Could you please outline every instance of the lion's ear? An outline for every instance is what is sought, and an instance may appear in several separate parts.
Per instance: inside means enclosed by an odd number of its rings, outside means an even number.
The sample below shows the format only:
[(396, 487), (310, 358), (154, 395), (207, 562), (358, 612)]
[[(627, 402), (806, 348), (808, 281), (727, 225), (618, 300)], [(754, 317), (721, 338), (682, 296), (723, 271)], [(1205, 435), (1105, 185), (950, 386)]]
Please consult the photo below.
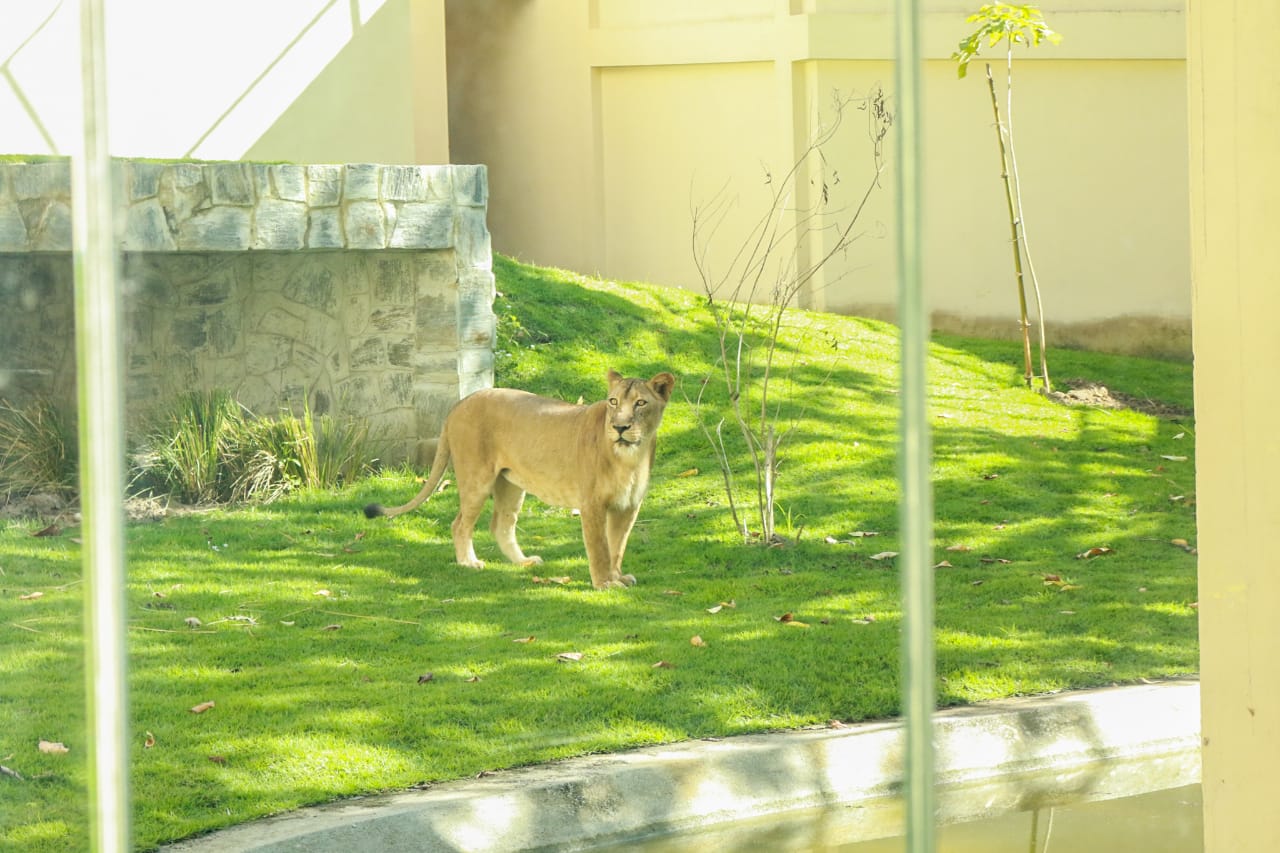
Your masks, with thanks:
[(669, 400), (676, 381), (674, 375), (668, 372), (663, 372), (654, 376), (649, 382), (650, 387), (665, 401)]
[(614, 384), (622, 380), (624, 377), (613, 369), (609, 369), (607, 376), (610, 385)]

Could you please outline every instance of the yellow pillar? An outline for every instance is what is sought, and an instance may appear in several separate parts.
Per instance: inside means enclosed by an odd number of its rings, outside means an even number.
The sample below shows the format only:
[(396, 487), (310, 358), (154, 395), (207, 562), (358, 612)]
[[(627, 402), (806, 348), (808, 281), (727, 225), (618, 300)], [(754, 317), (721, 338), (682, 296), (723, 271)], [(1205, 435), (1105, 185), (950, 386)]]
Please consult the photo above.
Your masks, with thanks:
[(1273, 0), (1188, 0), (1193, 307), (1196, 397), (1205, 853), (1242, 853), (1280, 850), (1280, 820), (1276, 816), (1277, 768), (1280, 763), (1280, 398), (1271, 379), (1280, 365), (1280, 66), (1280, 5)]

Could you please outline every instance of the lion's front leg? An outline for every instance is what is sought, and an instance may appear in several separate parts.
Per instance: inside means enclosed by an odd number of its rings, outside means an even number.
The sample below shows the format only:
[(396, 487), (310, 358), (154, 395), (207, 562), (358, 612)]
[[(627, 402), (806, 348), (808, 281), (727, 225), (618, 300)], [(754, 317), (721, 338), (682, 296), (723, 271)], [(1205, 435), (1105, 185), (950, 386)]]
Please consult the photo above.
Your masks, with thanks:
[(639, 506), (626, 510), (610, 508), (606, 511), (607, 522), (606, 532), (610, 557), (610, 575), (612, 580), (628, 586), (635, 584), (636, 580), (632, 574), (622, 574), (621, 568), (628, 540), (638, 514)]
[(601, 508), (590, 509), (582, 507), (580, 513), (591, 578), (594, 588), (601, 589), (628, 585), (613, 563), (608, 533), (609, 515), (605, 509)]

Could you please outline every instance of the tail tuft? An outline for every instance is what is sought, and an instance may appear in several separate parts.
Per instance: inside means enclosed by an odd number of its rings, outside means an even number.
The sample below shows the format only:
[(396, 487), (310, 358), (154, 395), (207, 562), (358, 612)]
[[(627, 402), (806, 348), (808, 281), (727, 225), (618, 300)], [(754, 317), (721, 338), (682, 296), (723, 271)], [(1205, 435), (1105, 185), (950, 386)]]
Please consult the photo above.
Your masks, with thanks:
[(385, 515), (385, 511), (384, 507), (376, 503), (372, 503), (365, 506), (363, 511), (365, 516), (370, 519), (379, 517)]

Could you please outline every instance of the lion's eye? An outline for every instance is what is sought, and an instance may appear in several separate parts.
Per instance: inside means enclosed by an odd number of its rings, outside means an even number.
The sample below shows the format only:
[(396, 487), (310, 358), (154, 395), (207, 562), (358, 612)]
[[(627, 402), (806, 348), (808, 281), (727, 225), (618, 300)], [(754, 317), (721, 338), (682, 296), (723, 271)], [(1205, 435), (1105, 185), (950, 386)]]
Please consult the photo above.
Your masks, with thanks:
[(608, 403), (611, 407), (615, 407), (619, 404), (617, 398), (609, 398)]
[(643, 399), (637, 399), (634, 404), (637, 408), (645, 405), (647, 405), (647, 401)]

